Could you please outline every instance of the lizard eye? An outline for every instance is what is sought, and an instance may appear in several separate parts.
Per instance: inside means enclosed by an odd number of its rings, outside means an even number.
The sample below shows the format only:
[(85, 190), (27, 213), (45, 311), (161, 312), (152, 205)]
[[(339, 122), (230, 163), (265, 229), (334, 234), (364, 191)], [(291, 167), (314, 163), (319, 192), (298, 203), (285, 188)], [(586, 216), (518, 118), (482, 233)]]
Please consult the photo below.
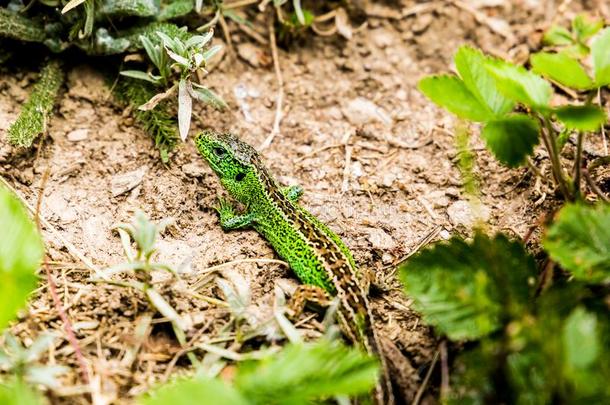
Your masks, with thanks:
[(213, 150), (214, 154), (218, 157), (221, 158), (225, 156), (226, 155), (226, 151), (222, 148), (218, 147), (215, 147)]
[(245, 173), (241, 172), (237, 174), (235, 179), (237, 179), (235, 180), (239, 182), (242, 181), (245, 177)]

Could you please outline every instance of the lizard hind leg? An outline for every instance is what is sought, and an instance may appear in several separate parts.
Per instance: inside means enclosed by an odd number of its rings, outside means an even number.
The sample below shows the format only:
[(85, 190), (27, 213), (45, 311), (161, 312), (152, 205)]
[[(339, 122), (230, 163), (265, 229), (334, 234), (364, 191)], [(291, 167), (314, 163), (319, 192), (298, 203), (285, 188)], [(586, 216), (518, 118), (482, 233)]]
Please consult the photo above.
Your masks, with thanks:
[(323, 307), (329, 306), (332, 302), (332, 298), (323, 288), (313, 285), (307, 285), (303, 284), (298, 286), (288, 304), (290, 318), (295, 319), (302, 313), (307, 303), (313, 303)]

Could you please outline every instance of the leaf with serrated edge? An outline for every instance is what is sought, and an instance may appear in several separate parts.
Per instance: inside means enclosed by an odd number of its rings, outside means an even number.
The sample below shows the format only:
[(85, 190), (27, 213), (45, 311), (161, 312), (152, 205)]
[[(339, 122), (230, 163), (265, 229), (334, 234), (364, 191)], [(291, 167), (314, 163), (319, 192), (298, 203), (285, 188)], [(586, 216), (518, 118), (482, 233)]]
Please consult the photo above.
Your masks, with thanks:
[(573, 43), (572, 35), (566, 28), (559, 26), (553, 25), (545, 33), (543, 37), (543, 42), (547, 45), (555, 45), (553, 46), (562, 45), (569, 45)]
[(555, 54), (542, 52), (532, 55), (530, 60), (534, 71), (547, 77), (565, 86), (580, 90), (590, 89), (593, 85), (593, 81), (589, 77), (582, 65), (575, 59), (564, 53), (557, 53)]
[(504, 61), (494, 60), (486, 63), (486, 67), (490, 73), (494, 76), (498, 90), (508, 98), (525, 105), (540, 110), (548, 109), (549, 103), (553, 92), (550, 84), (541, 77), (531, 72), (520, 66), (517, 66)]
[(558, 120), (562, 122), (567, 128), (583, 131), (598, 131), (602, 125), (606, 123), (607, 117), (604, 110), (594, 105), (586, 105), (584, 106), (565, 106), (554, 110)]
[(601, 203), (594, 206), (589, 206), (582, 204), (570, 204), (563, 207), (559, 213), (553, 225), (549, 228), (543, 241), (543, 245), (553, 260), (557, 262), (565, 269), (571, 272), (575, 279), (595, 283), (606, 283), (610, 281), (610, 205)]
[(139, 399), (138, 404), (143, 405), (189, 405), (195, 403), (200, 399), (199, 403), (218, 404), (251, 405), (235, 388), (217, 379), (211, 379), (203, 377), (197, 377), (188, 379), (180, 379), (172, 384), (165, 384), (156, 389)]
[(539, 143), (539, 127), (538, 122), (525, 115), (520, 114), (494, 120), (487, 123), (481, 133), (482, 138), (486, 141), (487, 148), (491, 151), (498, 160), (509, 167), (517, 167), (525, 163), (528, 156), (532, 155), (534, 147)]
[(514, 103), (502, 95), (495, 87), (495, 80), (485, 68), (484, 62), (491, 59), (478, 50), (467, 46), (461, 46), (455, 56), (455, 63), (457, 70), (465, 85), (476, 98), (483, 104), (488, 107), (495, 116), (502, 116), (511, 111), (514, 107)]
[(596, 36), (592, 44), (591, 49), (596, 85), (599, 87), (605, 86), (610, 84), (610, 27), (607, 27)]
[(414, 299), (414, 306), (422, 315), (425, 321), (453, 340), (478, 339), (487, 336), (502, 327), (502, 320), (511, 315), (520, 314), (529, 301), (528, 277), (535, 274), (535, 262), (525, 251), (520, 243), (509, 241), (504, 235), (498, 235), (492, 239), (477, 232), (472, 242), (468, 243), (456, 237), (446, 242), (439, 243), (418, 253), (399, 268), (401, 277), (407, 294)]
[(489, 109), (482, 105), (472, 93), (467, 88), (463, 81), (455, 76), (445, 75), (426, 77), (419, 82), (418, 87), (423, 93), (435, 103), (451, 112), (461, 118), (481, 122), (494, 118)]

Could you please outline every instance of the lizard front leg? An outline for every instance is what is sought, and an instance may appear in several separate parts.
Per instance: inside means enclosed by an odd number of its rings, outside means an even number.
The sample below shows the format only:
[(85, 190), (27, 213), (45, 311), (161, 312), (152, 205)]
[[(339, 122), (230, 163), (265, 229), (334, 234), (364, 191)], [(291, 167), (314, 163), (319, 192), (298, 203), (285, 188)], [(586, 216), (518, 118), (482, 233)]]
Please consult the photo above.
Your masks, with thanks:
[(221, 227), (226, 231), (249, 227), (254, 223), (256, 218), (253, 213), (237, 214), (233, 205), (225, 199), (219, 198), (219, 205), (213, 208), (219, 213)]
[(299, 185), (292, 185), (294, 186), (283, 187), (282, 192), (291, 202), (296, 203), (302, 196), (304, 192), (304, 189)]

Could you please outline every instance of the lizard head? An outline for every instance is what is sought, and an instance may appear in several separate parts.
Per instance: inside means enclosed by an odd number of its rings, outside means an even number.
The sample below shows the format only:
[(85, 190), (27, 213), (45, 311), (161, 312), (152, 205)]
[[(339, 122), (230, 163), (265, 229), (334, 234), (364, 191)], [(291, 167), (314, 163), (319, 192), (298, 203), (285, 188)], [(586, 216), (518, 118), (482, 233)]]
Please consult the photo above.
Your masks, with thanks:
[(240, 202), (247, 204), (254, 193), (253, 187), (255, 187), (258, 182), (256, 175), (256, 162), (260, 162), (260, 157), (254, 148), (239, 139), (234, 135), (229, 133), (218, 133), (210, 130), (200, 133), (195, 139), (196, 147), (201, 155), (208, 163), (212, 169), (219, 177), (222, 184), (229, 193)]

